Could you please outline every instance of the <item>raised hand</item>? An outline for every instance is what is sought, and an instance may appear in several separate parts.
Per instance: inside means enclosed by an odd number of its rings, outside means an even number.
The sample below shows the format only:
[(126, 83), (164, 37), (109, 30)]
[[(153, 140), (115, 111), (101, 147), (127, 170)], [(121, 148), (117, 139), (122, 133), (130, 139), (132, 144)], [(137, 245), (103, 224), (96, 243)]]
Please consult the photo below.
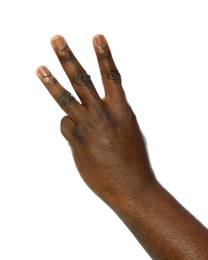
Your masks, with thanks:
[(37, 73), (39, 77), (50, 93), (67, 115), (62, 119), (61, 126), (61, 130), (71, 147), (76, 165), (82, 177), (92, 190), (104, 200), (108, 203), (119, 199), (125, 194), (129, 196), (138, 191), (154, 179), (149, 163), (144, 141), (135, 116), (126, 99), (124, 91), (121, 84), (121, 77), (116, 67), (112, 57), (110, 49), (104, 36), (100, 35), (96, 35), (93, 40), (94, 47), (97, 57), (105, 93), (105, 97), (101, 99), (96, 90), (91, 79), (74, 55), (62, 36), (54, 36), (51, 42), (53, 47), (60, 62), (80, 100), (80, 102), (73, 97), (70, 92), (63, 88), (60, 84), (46, 67), (42, 66), (38, 68)]

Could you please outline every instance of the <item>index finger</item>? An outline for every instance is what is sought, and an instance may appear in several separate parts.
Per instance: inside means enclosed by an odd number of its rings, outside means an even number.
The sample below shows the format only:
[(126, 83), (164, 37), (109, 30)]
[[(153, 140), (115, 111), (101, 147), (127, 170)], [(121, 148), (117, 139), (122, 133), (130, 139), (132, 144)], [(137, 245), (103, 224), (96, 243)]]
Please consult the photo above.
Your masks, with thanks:
[(37, 75), (46, 88), (59, 105), (71, 118), (75, 118), (77, 114), (81, 109), (81, 104), (72, 96), (70, 92), (65, 89), (52, 74), (48, 69), (46, 66), (40, 66), (37, 70)]

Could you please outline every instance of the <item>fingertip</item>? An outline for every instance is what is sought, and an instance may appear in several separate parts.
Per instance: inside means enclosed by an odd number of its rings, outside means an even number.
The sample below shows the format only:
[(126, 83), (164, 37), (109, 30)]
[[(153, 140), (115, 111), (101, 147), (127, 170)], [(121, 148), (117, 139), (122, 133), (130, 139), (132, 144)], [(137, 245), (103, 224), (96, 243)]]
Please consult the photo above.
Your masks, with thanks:
[(58, 34), (54, 35), (51, 39), (51, 41), (54, 41), (52, 40), (60, 37), (64, 37), (60, 34)]
[(104, 35), (100, 34), (96, 34), (93, 38), (94, 47), (95, 46), (99, 48), (105, 48), (108, 44), (108, 43)]
[(42, 65), (38, 67), (36, 71), (37, 76), (41, 78), (45, 78), (50, 76), (51, 74), (49, 70), (46, 66)]
[(99, 33), (95, 35), (94, 35), (93, 39), (95, 39), (95, 38), (100, 36), (105, 37), (103, 34)]
[(65, 39), (62, 35), (56, 35), (52, 37), (51, 42), (52, 47), (56, 49), (61, 50), (65, 49), (65, 48), (67, 45), (67, 43)]

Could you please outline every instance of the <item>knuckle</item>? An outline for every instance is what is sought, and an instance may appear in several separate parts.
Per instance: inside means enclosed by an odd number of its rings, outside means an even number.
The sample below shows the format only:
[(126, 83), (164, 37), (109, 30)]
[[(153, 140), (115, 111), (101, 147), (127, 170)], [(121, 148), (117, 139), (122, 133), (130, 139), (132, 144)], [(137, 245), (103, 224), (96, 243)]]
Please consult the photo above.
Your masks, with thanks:
[(50, 78), (46, 83), (47, 87), (50, 87), (51, 88), (55, 86), (58, 82), (56, 78)]
[(72, 61), (76, 58), (75, 57), (71, 50), (69, 49), (63, 53), (60, 58), (61, 61), (66, 62), (74, 62)]
[(103, 77), (107, 79), (114, 80), (122, 81), (121, 80), (121, 76), (118, 70), (114, 69), (116, 70), (108, 70), (104, 73)]
[(74, 98), (71, 94), (70, 92), (66, 91), (64, 91), (61, 95), (59, 99), (59, 104), (61, 104), (63, 106), (71, 104), (74, 99)]
[(132, 121), (136, 121), (137, 119), (136, 120), (136, 115), (135, 114), (130, 106), (127, 106), (124, 110), (124, 112), (126, 120)]
[(91, 80), (90, 76), (84, 71), (85, 72), (80, 73), (75, 76), (75, 82), (80, 85), (83, 85), (90, 82)]
[(105, 59), (111, 59), (112, 57), (112, 56), (110, 51), (105, 51), (107, 52), (102, 52), (98, 54), (98, 59), (102, 60)]
[(100, 123), (104, 124), (109, 123), (113, 120), (111, 115), (106, 111), (100, 111), (99, 114), (99, 119)]

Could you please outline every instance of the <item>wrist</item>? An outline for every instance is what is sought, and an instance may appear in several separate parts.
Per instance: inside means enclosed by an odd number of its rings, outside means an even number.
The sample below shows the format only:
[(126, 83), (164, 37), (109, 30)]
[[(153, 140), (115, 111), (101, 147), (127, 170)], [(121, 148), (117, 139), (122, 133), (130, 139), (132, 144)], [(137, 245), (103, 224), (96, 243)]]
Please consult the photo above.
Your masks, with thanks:
[(135, 181), (128, 185), (125, 182), (125, 187), (121, 190), (110, 196), (107, 200), (107, 204), (114, 210), (117, 215), (121, 218), (124, 216), (128, 216), (127, 217), (136, 212), (141, 215), (144, 210), (144, 207), (146, 207), (146, 202), (148, 198), (153, 192), (153, 190), (159, 190), (161, 186), (159, 182), (157, 180), (151, 170), (151, 173), (149, 172), (145, 174), (143, 178), (139, 178)]

